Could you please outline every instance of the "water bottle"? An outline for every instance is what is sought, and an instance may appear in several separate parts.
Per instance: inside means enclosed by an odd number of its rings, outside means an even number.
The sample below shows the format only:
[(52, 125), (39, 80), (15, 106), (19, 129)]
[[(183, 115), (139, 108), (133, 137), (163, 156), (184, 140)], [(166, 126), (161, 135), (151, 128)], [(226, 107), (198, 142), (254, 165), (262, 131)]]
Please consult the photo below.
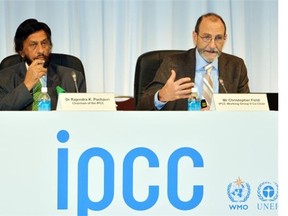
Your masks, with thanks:
[(48, 93), (47, 92), (47, 87), (42, 87), (41, 90), (41, 94), (38, 100), (38, 111), (50, 111), (51, 109), (51, 99)]
[(199, 97), (197, 88), (192, 87), (191, 94), (189, 98), (188, 99), (188, 111), (200, 111), (201, 109), (201, 101)]

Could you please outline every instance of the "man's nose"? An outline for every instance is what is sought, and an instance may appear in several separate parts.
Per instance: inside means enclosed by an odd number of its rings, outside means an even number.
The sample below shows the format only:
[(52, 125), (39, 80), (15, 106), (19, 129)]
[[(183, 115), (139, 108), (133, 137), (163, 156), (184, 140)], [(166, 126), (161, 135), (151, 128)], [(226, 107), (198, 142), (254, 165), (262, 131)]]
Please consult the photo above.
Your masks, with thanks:
[(36, 48), (38, 53), (43, 53), (44, 52), (44, 48), (42, 44), (40, 43), (38, 43)]
[(215, 48), (216, 46), (215, 38), (212, 38), (209, 43), (209, 47), (211, 48)]

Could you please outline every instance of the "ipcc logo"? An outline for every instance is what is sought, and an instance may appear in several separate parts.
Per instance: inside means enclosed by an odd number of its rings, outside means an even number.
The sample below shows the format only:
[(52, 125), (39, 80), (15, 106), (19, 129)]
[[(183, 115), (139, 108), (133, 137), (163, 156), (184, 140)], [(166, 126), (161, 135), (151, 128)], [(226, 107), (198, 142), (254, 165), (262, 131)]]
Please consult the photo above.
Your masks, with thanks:
[[(103, 210), (109, 207), (114, 197), (114, 180), (115, 168), (113, 156), (105, 149), (98, 147), (94, 147), (86, 150), (79, 156), (78, 165), (77, 204), (78, 216), (84, 216), (88, 215), (88, 210), (97, 211)], [(123, 160), (122, 187), (122, 195), (126, 205), (132, 209), (139, 211), (147, 210), (153, 207), (157, 202), (159, 195), (159, 185), (151, 185), (148, 187), (147, 198), (143, 201), (138, 201), (133, 194), (133, 165), (138, 157), (144, 157), (148, 162), (150, 168), (159, 168), (160, 166), (157, 154), (148, 148), (139, 147), (131, 150), (126, 155)], [(203, 167), (204, 165), (202, 157), (199, 152), (192, 148), (188, 147), (185, 147), (174, 150), (168, 159), (167, 174), (167, 197), (172, 206), (180, 210), (190, 210), (197, 207), (200, 203), (203, 197), (204, 185), (194, 185), (192, 190), (191, 199), (186, 201), (181, 200), (178, 195), (178, 163), (181, 158), (185, 157), (189, 157), (195, 167)], [(58, 186), (57, 193), (57, 210), (63, 210), (68, 209), (68, 161), (69, 155), (68, 148), (58, 148), (58, 177), (57, 182)], [(98, 157), (103, 161), (104, 169), (103, 173), (104, 183), (103, 195), (102, 199), (98, 201), (94, 201), (90, 199), (91, 192), (88, 187), (88, 174), (89, 162), (93, 157)], [(66, 143), (69, 139), (69, 134), (66, 130), (62, 130), (57, 133), (57, 138), (60, 143)]]

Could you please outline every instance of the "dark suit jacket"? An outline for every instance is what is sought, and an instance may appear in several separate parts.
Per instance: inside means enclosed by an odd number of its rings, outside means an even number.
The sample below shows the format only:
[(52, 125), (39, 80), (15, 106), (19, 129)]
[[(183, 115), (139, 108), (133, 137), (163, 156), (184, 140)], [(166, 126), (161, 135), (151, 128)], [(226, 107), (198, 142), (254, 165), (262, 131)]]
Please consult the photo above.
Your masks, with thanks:
[[(195, 47), (183, 53), (173, 55), (166, 57), (158, 70), (153, 81), (148, 85), (144, 94), (139, 100), (138, 105), (136, 109), (141, 110), (155, 110), (154, 101), (154, 97), (155, 93), (163, 87), (171, 74), (171, 69), (175, 69), (176, 73), (176, 80), (185, 77), (190, 77), (193, 82), (194, 82), (196, 62)], [(238, 57), (224, 53), (222, 53), (218, 60), (218, 64), (219, 76), (223, 81), (228, 93), (249, 93), (247, 70), (243, 60)], [(168, 102), (161, 110), (187, 110), (187, 99), (182, 99), (174, 101)], [(223, 88), (220, 84), (219, 91), (221, 93), (225, 93)]]
[[(0, 110), (32, 110), (33, 96), (31, 91), (30, 93), (23, 83), (27, 69), (24, 62), (20, 63), (4, 69), (0, 73)], [(56, 91), (56, 87), (59, 86), (67, 92), (76, 92), (75, 85), (71, 74), (72, 70), (76, 72), (77, 82), (79, 92), (86, 92), (86, 83), (82, 73), (73, 69), (50, 63), (48, 68), (47, 75), (47, 81), (48, 93), (51, 98), (51, 109), (55, 111), (57, 104), (58, 96)]]

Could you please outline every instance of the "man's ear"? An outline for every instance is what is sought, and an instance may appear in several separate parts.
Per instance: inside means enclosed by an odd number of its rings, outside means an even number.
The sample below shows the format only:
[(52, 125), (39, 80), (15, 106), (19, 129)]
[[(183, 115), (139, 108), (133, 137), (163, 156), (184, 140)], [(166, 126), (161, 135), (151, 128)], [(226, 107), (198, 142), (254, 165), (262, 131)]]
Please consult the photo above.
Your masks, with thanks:
[(193, 31), (192, 35), (194, 46), (198, 45), (197, 44), (197, 38), (198, 34), (194, 31)]
[(23, 58), (25, 57), (25, 55), (23, 51), (23, 50), (19, 51), (18, 50), (18, 54)]

